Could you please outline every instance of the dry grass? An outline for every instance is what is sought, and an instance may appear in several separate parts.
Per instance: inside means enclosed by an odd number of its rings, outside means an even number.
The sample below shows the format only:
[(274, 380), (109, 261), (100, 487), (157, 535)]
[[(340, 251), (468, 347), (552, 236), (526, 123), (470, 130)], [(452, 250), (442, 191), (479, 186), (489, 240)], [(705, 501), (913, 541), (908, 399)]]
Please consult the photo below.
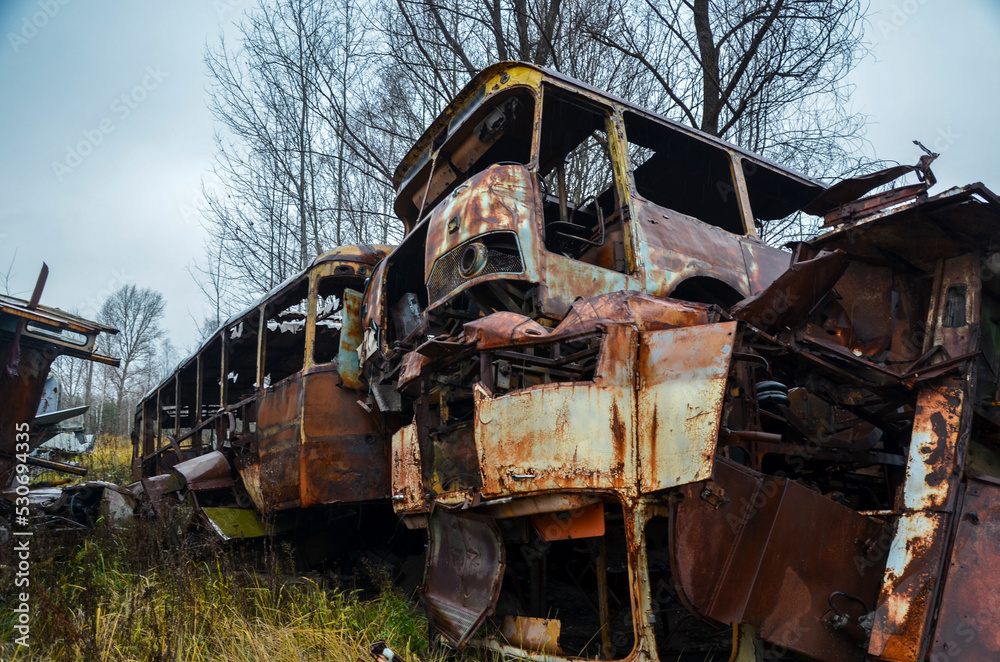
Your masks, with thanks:
[(87, 475), (82, 477), (60, 472), (46, 471), (37, 475), (35, 481), (50, 481), (62, 484), (72, 484), (89, 481), (104, 481), (119, 484), (131, 483), (131, 468), (132, 446), (129, 438), (122, 436), (103, 436), (96, 441), (93, 453), (74, 456), (68, 461), (88, 469)]
[[(271, 569), (241, 567), (231, 554), (216, 550), (193, 561), (187, 552), (167, 544), (165, 536), (147, 523), (114, 532), (102, 528), (74, 541), (35, 535), (31, 573), (31, 645), (27, 649), (13, 644), (13, 613), (0, 609), (0, 660), (60, 660), (165, 662), (169, 660), (255, 662), (372, 660), (367, 650), (372, 642), (383, 639), (408, 662), (441, 662), (445, 654), (428, 650), (426, 621), (416, 608), (383, 577), (378, 588), (367, 592), (324, 586), (322, 577), (294, 577), (282, 574), (281, 549), (264, 554), (255, 565), (271, 565)], [(6, 604), (14, 604), (13, 568), (6, 564), (0, 571), (1, 595)]]
[[(157, 524), (137, 520), (132, 526), (114, 531), (104, 525), (83, 534), (53, 534), (38, 530), (31, 543), (30, 587), (14, 589), (14, 560), (6, 543), (0, 555), (0, 660), (52, 660), (164, 662), (171, 661), (274, 662), (326, 661), (351, 662), (372, 660), (367, 647), (382, 638), (408, 662), (442, 662), (447, 655), (428, 649), (426, 620), (415, 605), (388, 581), (386, 572), (370, 566), (366, 577), (355, 577), (353, 584), (369, 587), (364, 591), (327, 584), (336, 581), (327, 576), (290, 576), (290, 548), (270, 546), (255, 554), (214, 547), (180, 548), (168, 542), (169, 536)], [(128, 483), (131, 447), (127, 439), (101, 439), (93, 455), (79, 458), (92, 472), (84, 479)], [(32, 619), (29, 648), (13, 644), (15, 616), (8, 607), (16, 604), (18, 591), (29, 590)], [(46, 474), (41, 480), (52, 480), (65, 474)], [(456, 660), (482, 659), (452, 657)]]

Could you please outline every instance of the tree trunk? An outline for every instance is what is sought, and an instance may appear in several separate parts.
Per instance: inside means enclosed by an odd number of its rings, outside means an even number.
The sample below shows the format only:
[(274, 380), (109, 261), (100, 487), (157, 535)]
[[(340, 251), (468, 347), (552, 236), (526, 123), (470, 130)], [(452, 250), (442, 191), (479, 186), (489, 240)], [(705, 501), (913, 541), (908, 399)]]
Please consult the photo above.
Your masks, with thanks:
[(720, 98), (719, 75), (719, 52), (714, 40), (709, 13), (710, 0), (695, 0), (693, 7), (693, 15), (702, 67), (703, 107), (701, 130), (712, 135), (719, 135)]

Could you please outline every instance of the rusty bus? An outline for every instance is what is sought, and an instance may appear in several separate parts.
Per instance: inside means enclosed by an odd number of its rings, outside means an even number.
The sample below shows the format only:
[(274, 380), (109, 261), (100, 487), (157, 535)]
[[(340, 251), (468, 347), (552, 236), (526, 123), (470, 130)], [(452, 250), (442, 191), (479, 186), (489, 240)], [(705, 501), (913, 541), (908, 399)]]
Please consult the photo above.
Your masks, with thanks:
[[(134, 434), (136, 487), (183, 528), (196, 524), (233, 539), (292, 529), (307, 531), (306, 549), (363, 532), (365, 545), (393, 532), (390, 514), (428, 537), (421, 596), (434, 631), (452, 648), (478, 647), (512, 659), (699, 660), (811, 659), (823, 662), (993, 660), (1000, 658), (1000, 629), (993, 622), (1000, 597), (989, 572), (1000, 556), (1000, 366), (1000, 199), (979, 183), (930, 196), (932, 159), (825, 186), (748, 152), (550, 71), (522, 63), (499, 63), (476, 76), (415, 144), (396, 171), (396, 211), (407, 232), (399, 247), (336, 249), (225, 325), (139, 405)], [(759, 241), (758, 227), (794, 213), (822, 217), (821, 235), (781, 251)], [(868, 195), (910, 171), (919, 183)]]
[(389, 440), (381, 421), (365, 409), (358, 374), (359, 331), (342, 324), (345, 317), (356, 319), (364, 283), (389, 247), (362, 245), (337, 248), (316, 258), (309, 267), (284, 282), (250, 308), (228, 320), (167, 378), (144, 397), (137, 407), (133, 432), (133, 491), (148, 498), (155, 512), (179, 532), (197, 528), (225, 539), (245, 539), (286, 532), (295, 533), (301, 562), (310, 566), (363, 544), (365, 535), (380, 545), (399, 523), (389, 506)]
[[(554, 72), (521, 63), (501, 63), (478, 74), (416, 143), (396, 172), (396, 211), (408, 231), (403, 240), (374, 270), (353, 326), (364, 332), (358, 353), (369, 406), (392, 435), (391, 503), (409, 527), (428, 531), (428, 551), (421, 596), (433, 627), (452, 648), (482, 647), (516, 659), (753, 660), (793, 657), (831, 662), (999, 659), (1000, 629), (994, 622), (1000, 595), (989, 573), (1000, 556), (1000, 467), (997, 345), (1000, 327), (1000, 200), (980, 183), (931, 196), (930, 160), (826, 186)], [(762, 244), (755, 228), (796, 212), (824, 217), (823, 234), (786, 252)], [(914, 170), (920, 183), (865, 197), (872, 190)]]

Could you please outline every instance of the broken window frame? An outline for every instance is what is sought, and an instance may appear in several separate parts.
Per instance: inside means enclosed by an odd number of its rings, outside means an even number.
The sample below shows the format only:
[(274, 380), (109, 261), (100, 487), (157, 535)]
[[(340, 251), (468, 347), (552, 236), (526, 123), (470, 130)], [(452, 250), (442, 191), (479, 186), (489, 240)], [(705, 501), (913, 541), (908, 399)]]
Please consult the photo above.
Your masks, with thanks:
[[(628, 162), (623, 157), (626, 152), (620, 139), (619, 117), (620, 111), (616, 104), (602, 103), (575, 90), (546, 80), (541, 85), (540, 99), (541, 113), (536, 125), (534, 145), (536, 166), (534, 172), (538, 181), (538, 193), (543, 208), (539, 223), (543, 245), (548, 252), (560, 255), (565, 253), (556, 249), (553, 237), (554, 231), (565, 238), (564, 243), (577, 244), (575, 254), (565, 256), (594, 266), (629, 275), (635, 272), (634, 262), (630, 258), (633, 252), (626, 248), (630, 241), (629, 217)], [(548, 160), (542, 152), (543, 136), (550, 125), (546, 121), (555, 102), (578, 107), (581, 112), (591, 112), (601, 117), (604, 123), (603, 136), (607, 144), (603, 146), (603, 154), (597, 157), (603, 175), (610, 175), (611, 181), (604, 184), (602, 190), (575, 202), (572, 213), (567, 209), (570, 205), (568, 193), (558, 192), (558, 218), (551, 222), (547, 217), (546, 191), (561, 187), (558, 183), (546, 185), (546, 179), (559, 169), (557, 162), (562, 163), (597, 133), (597, 128), (563, 155), (552, 154)], [(576, 212), (593, 206), (597, 227), (587, 237), (584, 230), (564, 232), (551, 226), (554, 222), (571, 223)], [(614, 240), (607, 228), (618, 224), (622, 227), (621, 256), (602, 256)], [(569, 238), (569, 234), (581, 235), (575, 242)], [(602, 203), (602, 198), (609, 194), (612, 201)], [(564, 173), (559, 179), (566, 182)]]
[[(628, 107), (621, 112), (622, 129), (626, 138), (628, 185), (631, 194), (649, 204), (665, 210), (678, 212), (735, 235), (757, 237), (744, 174), (744, 159), (737, 153), (712, 144), (699, 137), (657, 120), (644, 113)], [(678, 140), (682, 147), (687, 143), (687, 149), (703, 150), (713, 158), (719, 161), (715, 166), (725, 171), (728, 178), (724, 180), (721, 172), (715, 173), (716, 177), (706, 179), (706, 183), (714, 188), (713, 194), (718, 195), (724, 204), (729, 204), (730, 197), (735, 204), (728, 213), (733, 216), (727, 224), (719, 223), (712, 214), (700, 211), (690, 202), (682, 206), (675, 206), (643, 194), (636, 180), (636, 174), (653, 159), (664, 158), (674, 161), (676, 157), (666, 152), (668, 139)], [(630, 128), (633, 137), (643, 134), (643, 129), (636, 124), (647, 124), (645, 131), (654, 132), (653, 141), (662, 141), (663, 148), (654, 148), (629, 138)], [(683, 153), (678, 160), (682, 169), (685, 162), (693, 164), (706, 162), (705, 158), (697, 158)], [(640, 164), (635, 162), (635, 148), (650, 150), (652, 154)]]
[[(303, 371), (309, 354), (307, 336), (311, 329), (310, 319), (315, 319), (315, 300), (311, 298), (311, 288), (308, 274), (298, 276), (260, 306), (259, 346), (257, 363), (258, 389), (271, 388)], [(294, 341), (289, 347), (274, 347), (273, 342), (273, 333), (284, 334), (282, 330), (268, 328), (271, 323), (280, 324), (297, 321), (293, 319), (279, 320), (280, 316), (298, 307), (305, 307), (305, 312), (292, 312), (291, 315), (301, 315), (302, 329), (292, 332)], [(280, 357), (285, 361), (284, 369), (277, 372), (278, 377), (273, 376), (279, 357), (269, 358), (269, 354), (279, 351), (288, 353), (287, 357)], [(301, 333), (301, 344), (295, 337)]]
[[(488, 95), (482, 92), (440, 129), (431, 143), (397, 188), (395, 207), (396, 215), (403, 220), (408, 234), (438, 205), (472, 176), (485, 169), (475, 165), (502, 139), (503, 129), (498, 131), (496, 140), (463, 170), (452, 161), (453, 156), (461, 151), (476, 130), (489, 114), (512, 99), (520, 97), (532, 103), (529, 109), (522, 100), (516, 121), (526, 125), (530, 120), (527, 160), (519, 163), (532, 171), (536, 171), (539, 112), (541, 104), (538, 86), (514, 84)], [(442, 168), (448, 168), (455, 178), (448, 180)], [(510, 163), (504, 159), (489, 164)]]

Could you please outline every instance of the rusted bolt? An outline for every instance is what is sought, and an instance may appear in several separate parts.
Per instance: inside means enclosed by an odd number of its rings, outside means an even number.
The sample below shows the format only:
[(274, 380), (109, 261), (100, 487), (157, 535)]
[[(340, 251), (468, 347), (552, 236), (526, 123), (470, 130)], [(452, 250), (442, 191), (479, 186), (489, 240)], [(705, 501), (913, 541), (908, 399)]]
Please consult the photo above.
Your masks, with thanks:
[(509, 73), (505, 72), (501, 75), (500, 79), (500, 83), (506, 83), (510, 78)]
[(827, 623), (832, 629), (837, 630), (844, 628), (848, 623), (848, 617), (842, 614), (835, 614), (837, 615), (832, 615), (827, 618)]
[(976, 525), (980, 524), (980, 519), (976, 511), (970, 511), (968, 515), (969, 520), (972, 524)]

